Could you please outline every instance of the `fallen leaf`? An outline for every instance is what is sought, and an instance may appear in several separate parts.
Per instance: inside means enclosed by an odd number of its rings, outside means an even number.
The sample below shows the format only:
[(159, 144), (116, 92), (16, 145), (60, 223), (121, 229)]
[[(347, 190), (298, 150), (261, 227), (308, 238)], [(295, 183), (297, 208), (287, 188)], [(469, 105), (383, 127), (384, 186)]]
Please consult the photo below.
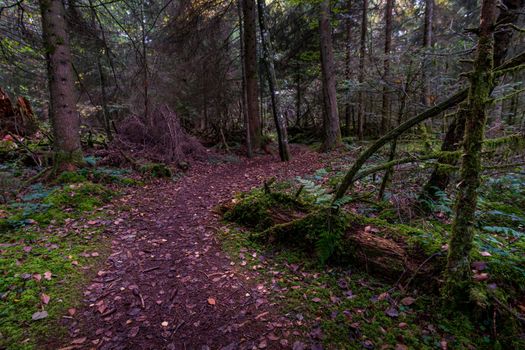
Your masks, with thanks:
[(33, 279), (34, 279), (38, 282), (40, 282), (42, 278), (43, 277), (39, 274), (37, 273), (33, 275)]
[(487, 280), (489, 277), (488, 273), (482, 273), (478, 274), (474, 274), (473, 279), (479, 282)]
[(484, 257), (490, 257), (491, 255), (492, 254), (486, 251), (482, 251), (481, 253), (480, 251), (480, 255)]
[(399, 316), (399, 312), (393, 307), (388, 308), (385, 312), (386, 314), (387, 315), (394, 318), (394, 317), (398, 317)]
[(51, 280), (52, 276), (52, 273), (50, 271), (46, 271), (44, 274), (44, 279), (49, 280)]
[(31, 252), (32, 248), (31, 246), (25, 246), (23, 249), (23, 251), (27, 253)]
[(321, 301), (321, 299), (317, 297), (316, 297), (311, 300), (316, 303), (322, 302)]
[(42, 303), (47, 305), (48, 304), (50, 300), (50, 296), (44, 293), (42, 293), (40, 297), (40, 298), (42, 302)]
[(35, 312), (32, 316), (32, 320), (38, 320), (43, 319), (48, 317), (48, 315), (47, 311), (38, 311), (40, 312)]
[(84, 343), (87, 339), (86, 337), (83, 337), (75, 339), (70, 343), (72, 344), (79, 345)]
[(216, 301), (215, 299), (210, 297), (210, 298), (207, 299), (208, 304), (212, 305), (216, 305)]
[(161, 324), (162, 327), (167, 327), (168, 326), (168, 322), (167, 321), (163, 321)]
[(411, 297), (406, 297), (401, 300), (401, 304), (405, 306), (409, 306), (413, 304), (416, 300), (415, 298)]
[(74, 308), (70, 308), (68, 309), (68, 313), (71, 317), (72, 316), (76, 314), (76, 309)]

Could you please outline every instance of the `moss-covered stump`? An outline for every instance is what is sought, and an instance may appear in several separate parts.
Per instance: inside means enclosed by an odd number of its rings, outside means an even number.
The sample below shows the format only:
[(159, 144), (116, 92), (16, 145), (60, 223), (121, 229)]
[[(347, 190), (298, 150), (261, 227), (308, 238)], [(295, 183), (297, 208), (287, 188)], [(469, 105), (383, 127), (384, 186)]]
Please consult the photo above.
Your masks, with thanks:
[(239, 224), (258, 231), (264, 230), (275, 225), (292, 221), (304, 217), (310, 209), (308, 205), (302, 203), (286, 193), (276, 192), (267, 192), (258, 189), (256, 190), (242, 194), (239, 198), (234, 198), (231, 202), (223, 204), (219, 210), (227, 221), (235, 222)]

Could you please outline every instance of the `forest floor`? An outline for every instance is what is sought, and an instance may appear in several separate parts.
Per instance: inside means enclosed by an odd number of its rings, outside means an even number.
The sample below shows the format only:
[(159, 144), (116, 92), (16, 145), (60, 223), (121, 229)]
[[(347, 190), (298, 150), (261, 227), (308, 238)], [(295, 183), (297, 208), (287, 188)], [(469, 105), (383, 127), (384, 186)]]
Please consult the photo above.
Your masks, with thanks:
[[(480, 225), (472, 255), (477, 291), (499, 301), (476, 321), (461, 313), (450, 314), (442, 306), (435, 287), (440, 274), (424, 276), (424, 283), (386, 267), (390, 273), (369, 271), (370, 260), (341, 263), (321, 261), (315, 227), (306, 227), (293, 236), (296, 245), (281, 246), (276, 242), (258, 240), (269, 222), (262, 222), (269, 212), (277, 215), (274, 228), (295, 216), (288, 203), (266, 201), (267, 208), (258, 206), (266, 197), (289, 198), (314, 210), (327, 208), (334, 187), (364, 145), (353, 143), (336, 152), (321, 154), (306, 146), (292, 145), (293, 160), (282, 164), (276, 156), (260, 155), (252, 159), (211, 153), (207, 161), (193, 162), (188, 170), (161, 180), (126, 169), (97, 166), (63, 174), (47, 184), (36, 183), (12, 196), (0, 209), (0, 349), (14, 350), (55, 349), (296, 349), (462, 349), (521, 348), (525, 341), (525, 329), (506, 310), (519, 317), (525, 309), (523, 260), (525, 248), (523, 238), (525, 173), (512, 173), (487, 180), (482, 188), (478, 218)], [(452, 210), (448, 194), (432, 205), (432, 214), (423, 218), (414, 211), (413, 200), (425, 178), (416, 164), (398, 167), (386, 201), (373, 201), (372, 196), (382, 177), (373, 175), (356, 184), (357, 200), (344, 206), (359, 221), (349, 222), (349, 229), (388, 244), (397, 243), (439, 267), (446, 253)], [(251, 226), (224, 216), (224, 208), (243, 208), (241, 215), (256, 220)], [(15, 163), (0, 167), (0, 175), (15, 179), (23, 173)], [(412, 152), (421, 145), (410, 142), (400, 145), (404, 152)]]
[[(296, 147), (292, 162), (282, 163), (275, 157), (263, 156), (234, 163), (213, 164), (205, 163), (193, 165), (187, 174), (178, 181), (157, 181), (140, 188), (134, 187), (112, 205), (118, 213), (112, 223), (105, 227), (105, 235), (113, 240), (111, 252), (105, 264), (84, 291), (84, 306), (71, 317), (63, 319), (70, 331), (70, 344), (62, 345), (68, 349), (210, 349), (282, 348), (289, 346), (298, 349), (304, 348), (305, 344), (292, 339), (303, 339), (305, 335), (297, 331), (290, 320), (282, 315), (281, 308), (268, 300), (269, 287), (257, 282), (257, 271), (242, 269), (223, 252), (217, 236), (220, 218), (213, 209), (223, 201), (231, 200), (235, 193), (252, 189), (270, 178), (286, 179), (321, 169), (328, 157), (311, 151), (304, 147)], [(52, 342), (49, 349), (58, 346)], [(118, 211), (123, 206), (130, 209)]]

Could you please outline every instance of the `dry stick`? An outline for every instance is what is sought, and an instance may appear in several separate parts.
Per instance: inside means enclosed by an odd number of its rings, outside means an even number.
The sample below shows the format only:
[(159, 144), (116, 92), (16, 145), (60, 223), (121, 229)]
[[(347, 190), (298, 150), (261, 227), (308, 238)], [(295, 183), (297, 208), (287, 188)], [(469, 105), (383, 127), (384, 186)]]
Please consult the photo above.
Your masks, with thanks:
[[(469, 89), (467, 88), (458, 92), (439, 104), (431, 108), (408, 120), (382, 137), (373, 144), (360, 155), (352, 167), (347, 173), (341, 182), (335, 195), (333, 201), (335, 201), (343, 197), (347, 191), (353, 184), (355, 176), (367, 160), (376, 152), (391, 140), (396, 138), (412, 127), (425, 120), (436, 116), (448, 109), (455, 106), (467, 98)], [(498, 77), (510, 71), (517, 70), (525, 68), (525, 52), (522, 53), (509, 60), (494, 70), (494, 76)]]

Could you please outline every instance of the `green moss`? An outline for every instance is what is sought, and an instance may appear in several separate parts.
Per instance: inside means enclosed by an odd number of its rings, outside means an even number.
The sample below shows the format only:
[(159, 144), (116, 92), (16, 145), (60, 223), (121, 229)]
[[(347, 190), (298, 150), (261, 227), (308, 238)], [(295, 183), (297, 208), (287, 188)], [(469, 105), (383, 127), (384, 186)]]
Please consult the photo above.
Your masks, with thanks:
[(145, 175), (151, 177), (158, 178), (171, 177), (173, 174), (170, 168), (167, 166), (163, 164), (159, 163), (149, 163), (142, 165), (140, 168), (140, 172)]
[(87, 180), (85, 176), (77, 172), (67, 171), (62, 173), (57, 177), (56, 182), (61, 184), (70, 183), (74, 183), (83, 182)]
[(288, 194), (277, 192), (267, 193), (263, 190), (258, 189), (251, 192), (240, 195), (238, 198), (234, 199), (235, 203), (233, 207), (224, 214), (224, 219), (230, 221), (256, 229), (257, 231), (261, 231), (270, 227), (275, 223), (272, 213), (279, 212), (302, 212), (306, 211), (307, 206), (297, 200)]

